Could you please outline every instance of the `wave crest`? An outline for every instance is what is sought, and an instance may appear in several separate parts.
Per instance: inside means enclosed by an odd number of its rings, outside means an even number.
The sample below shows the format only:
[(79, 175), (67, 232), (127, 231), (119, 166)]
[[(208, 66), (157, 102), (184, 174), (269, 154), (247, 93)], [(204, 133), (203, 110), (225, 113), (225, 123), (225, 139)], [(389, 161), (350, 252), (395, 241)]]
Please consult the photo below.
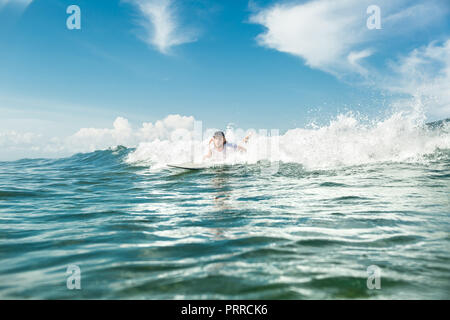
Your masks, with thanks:
[[(248, 149), (246, 154), (234, 153), (228, 156), (224, 163), (255, 163), (262, 160), (277, 161), (288, 163), (298, 163), (308, 168), (321, 168), (390, 161), (398, 162), (409, 161), (426, 161), (426, 155), (432, 154), (436, 151), (450, 149), (449, 121), (445, 123), (437, 130), (421, 124), (401, 113), (396, 113), (387, 119), (367, 124), (362, 122), (352, 115), (340, 115), (326, 126), (313, 128), (298, 128), (292, 129), (277, 137), (271, 137), (255, 132), (247, 144), (240, 144)], [(134, 152), (130, 153), (126, 159), (128, 163), (150, 164), (154, 168), (164, 167), (167, 163), (195, 161), (199, 162), (202, 155), (207, 152), (210, 135), (204, 135), (201, 140), (192, 140), (187, 137), (174, 141), (170, 139), (162, 140), (158, 139), (148, 142), (141, 142)], [(229, 127), (226, 132), (227, 139), (232, 136), (235, 143), (239, 142), (249, 131), (237, 130)]]

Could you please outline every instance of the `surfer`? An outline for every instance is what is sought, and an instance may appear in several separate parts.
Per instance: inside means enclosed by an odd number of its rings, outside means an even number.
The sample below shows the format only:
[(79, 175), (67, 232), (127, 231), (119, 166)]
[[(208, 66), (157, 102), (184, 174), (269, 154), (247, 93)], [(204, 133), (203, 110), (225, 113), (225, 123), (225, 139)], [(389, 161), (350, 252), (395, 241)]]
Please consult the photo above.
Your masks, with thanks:
[[(207, 159), (212, 157), (216, 159), (220, 157), (220, 158), (225, 159), (227, 150), (236, 150), (242, 152), (248, 151), (243, 147), (236, 144), (230, 143), (226, 141), (225, 134), (221, 131), (216, 131), (214, 135), (209, 142), (208, 147), (209, 145), (209, 150), (207, 154), (203, 158), (203, 160)], [(244, 143), (247, 143), (249, 136), (248, 136), (243, 139)], [(211, 149), (211, 142), (214, 142), (214, 146)]]

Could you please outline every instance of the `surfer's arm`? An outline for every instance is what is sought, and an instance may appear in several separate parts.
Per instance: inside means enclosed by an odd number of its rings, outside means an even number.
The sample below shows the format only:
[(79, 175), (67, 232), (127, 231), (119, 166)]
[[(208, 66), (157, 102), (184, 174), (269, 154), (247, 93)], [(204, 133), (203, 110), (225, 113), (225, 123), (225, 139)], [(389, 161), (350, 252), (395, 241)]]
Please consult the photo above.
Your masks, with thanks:
[(211, 150), (208, 150), (208, 153), (203, 157), (203, 161), (204, 160), (208, 158), (211, 158), (212, 154)]
[[(237, 151), (242, 152), (247, 152), (247, 149), (243, 147), (239, 146), (241, 145), (236, 145), (235, 148)], [(248, 140), (252, 134), (251, 133), (243, 139), (242, 140), (246, 145), (248, 141)]]
[[(236, 148), (234, 148), (241, 152), (247, 152), (247, 149), (239, 145), (236, 145)], [(250, 134), (246, 136), (243, 140), (243, 141), (246, 145), (249, 139), (252, 134), (251, 132)]]
[(203, 161), (204, 160), (208, 158), (211, 158), (212, 156), (212, 152), (210, 146), (211, 142), (213, 142), (213, 139), (211, 139), (208, 144), (208, 149), (209, 147), (208, 153), (203, 157)]
[(246, 148), (245, 148), (241, 146), (236, 144), (232, 144), (232, 146), (234, 150), (238, 150), (240, 152), (245, 152), (247, 151)]

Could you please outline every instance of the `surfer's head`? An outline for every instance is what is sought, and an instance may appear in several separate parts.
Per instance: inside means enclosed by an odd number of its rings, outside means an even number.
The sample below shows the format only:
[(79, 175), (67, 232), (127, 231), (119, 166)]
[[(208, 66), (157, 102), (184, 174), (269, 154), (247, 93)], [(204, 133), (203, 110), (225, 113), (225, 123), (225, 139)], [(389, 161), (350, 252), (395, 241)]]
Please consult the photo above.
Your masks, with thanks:
[(227, 143), (224, 133), (221, 131), (217, 131), (216, 133), (215, 131), (213, 138), (214, 144), (216, 148), (220, 148)]

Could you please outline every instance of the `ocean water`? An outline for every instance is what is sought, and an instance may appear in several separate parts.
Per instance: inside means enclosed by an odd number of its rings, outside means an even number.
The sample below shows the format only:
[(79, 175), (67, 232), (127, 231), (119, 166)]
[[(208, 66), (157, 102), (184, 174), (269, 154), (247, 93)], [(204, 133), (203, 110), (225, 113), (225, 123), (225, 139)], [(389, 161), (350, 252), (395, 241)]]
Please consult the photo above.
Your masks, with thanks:
[[(450, 143), (448, 125), (432, 129), (394, 118), (366, 126), (351, 117), (341, 117), (326, 127), (291, 130), (277, 138), (277, 152), (269, 157), (260, 152), (261, 145), (275, 137), (253, 136), (248, 145), (248, 153), (236, 155), (231, 161), (200, 171), (169, 169), (166, 163), (189, 160), (189, 144), (181, 141), (146, 141), (134, 147), (119, 146), (58, 159), (25, 159), (0, 163), (0, 298), (41, 299), (417, 299), (450, 299)], [(67, 268), (72, 265), (79, 267), (81, 290), (69, 290)], [(380, 288), (370, 289), (368, 285), (370, 265), (379, 270)]]

